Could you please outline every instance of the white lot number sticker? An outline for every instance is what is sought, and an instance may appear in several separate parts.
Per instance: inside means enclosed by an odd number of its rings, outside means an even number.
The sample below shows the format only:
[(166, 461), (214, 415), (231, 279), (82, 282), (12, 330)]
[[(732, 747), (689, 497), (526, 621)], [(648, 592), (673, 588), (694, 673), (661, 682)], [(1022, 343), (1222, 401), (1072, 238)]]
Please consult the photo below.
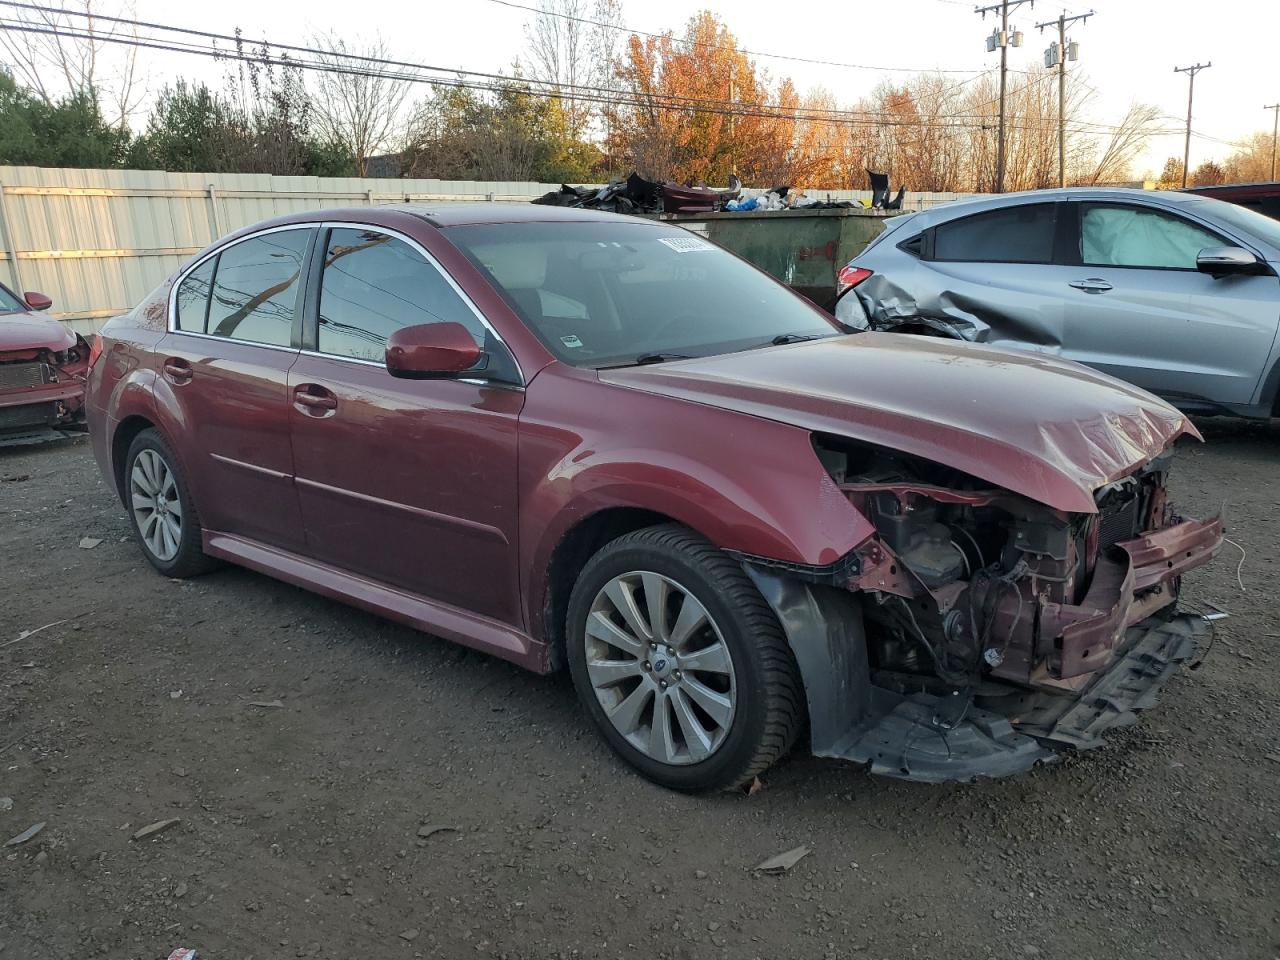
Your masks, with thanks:
[(659, 238), (658, 241), (678, 253), (684, 253), (710, 250), (714, 249), (714, 245), (699, 237), (691, 235), (686, 237), (677, 237)]

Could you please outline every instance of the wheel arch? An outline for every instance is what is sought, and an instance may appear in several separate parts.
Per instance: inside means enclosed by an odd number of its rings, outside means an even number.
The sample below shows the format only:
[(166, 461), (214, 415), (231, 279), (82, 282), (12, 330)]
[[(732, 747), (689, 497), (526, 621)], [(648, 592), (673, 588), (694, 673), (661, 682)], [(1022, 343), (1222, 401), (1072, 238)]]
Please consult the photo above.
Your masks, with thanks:
[(125, 497), (125, 485), (124, 481), (125, 461), (129, 448), (136, 437), (145, 430), (155, 428), (155, 422), (140, 414), (132, 414), (121, 421), (117, 426), (111, 440), (111, 470), (117, 493), (123, 504)]
[(544, 579), (541, 604), (542, 636), (547, 647), (548, 671), (558, 671), (565, 666), (566, 623), (570, 595), (581, 572), (591, 557), (609, 542), (634, 531), (666, 523), (680, 523), (677, 519), (653, 510), (628, 506), (614, 506), (601, 509), (580, 519), (564, 533), (552, 551)]

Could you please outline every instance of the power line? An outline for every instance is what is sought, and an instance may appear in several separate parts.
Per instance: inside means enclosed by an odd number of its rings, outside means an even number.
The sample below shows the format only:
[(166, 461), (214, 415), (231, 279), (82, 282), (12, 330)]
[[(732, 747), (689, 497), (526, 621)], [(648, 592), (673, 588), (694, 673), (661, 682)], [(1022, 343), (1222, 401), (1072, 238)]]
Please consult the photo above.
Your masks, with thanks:
[(1174, 72), (1188, 73), (1189, 79), (1189, 88), (1184, 151), (1184, 162), (1181, 187), (1185, 188), (1187, 186), (1192, 117), (1192, 109), (1195, 77), (1199, 72), (1212, 66), (1211, 62), (1202, 64), (1198, 63), (1190, 67), (1174, 68)]
[[(643, 31), (604, 21), (552, 11), (510, 0), (487, 0), (496, 5), (578, 23), (696, 47), (718, 49), (721, 44), (676, 37), (669, 33), (663, 34)], [(907, 72), (968, 73), (972, 70), (931, 68), (920, 69), (897, 66), (881, 66), (834, 61), (771, 53), (737, 48), (738, 52), (750, 56), (831, 67), (890, 72)], [(962, 5), (969, 6), (961, 0), (955, 0)]]
[(1273, 111), (1273, 138), (1271, 156), (1270, 179), (1274, 182), (1276, 178), (1277, 160), (1277, 139), (1280, 132), (1280, 103), (1269, 105), (1265, 105), (1264, 109)]
[(1059, 102), (1058, 111), (1059, 123), (1058, 142), (1059, 164), (1059, 187), (1065, 187), (1066, 145), (1066, 61), (1078, 59), (1078, 44), (1068, 42), (1066, 34), (1067, 25), (1077, 22), (1083, 23), (1096, 13), (1091, 12), (1068, 17), (1064, 12), (1054, 21), (1043, 22), (1036, 25), (1041, 32), (1056, 23), (1059, 38), (1057, 44), (1052, 44), (1046, 52), (1045, 62), (1047, 67), (1058, 66), (1058, 94)]
[[(228, 60), (329, 73), (382, 78), (494, 93), (509, 92), (515, 84), (526, 94), (551, 99), (633, 107), (639, 109), (862, 125), (895, 126), (937, 126), (953, 128), (983, 127), (987, 118), (980, 114), (954, 115), (948, 120), (977, 122), (924, 123), (881, 112), (810, 108), (664, 94), (639, 94), (588, 85), (557, 85), (544, 81), (428, 65), (262, 40), (258, 49), (245, 53), (242, 48), (248, 43), (243, 37), (126, 18), (92, 15), (8, 0), (0, 0), (0, 5), (63, 15), (77, 16), (151, 30), (177, 33), (215, 42), (211, 47), (180, 40), (98, 33), (84, 28), (37, 25), (13, 19), (0, 19), (0, 27), (15, 31), (107, 43)], [(406, 68), (414, 73), (347, 66), (332, 61), (345, 60), (377, 66)], [(324, 57), (321, 61), (271, 54), (272, 49)], [(215, 44), (220, 40), (234, 44), (234, 50), (220, 49)], [(1025, 127), (1032, 130), (1042, 126), (1042, 122)], [(1092, 127), (1107, 128), (1101, 124), (1088, 124)], [(437, 75), (421, 75), (424, 70)], [(480, 80), (462, 80), (464, 76)], [(552, 89), (531, 89), (536, 86)]]
[(995, 194), (1003, 193), (1006, 162), (1006, 111), (1007, 55), (1009, 45), (1020, 46), (1022, 35), (1016, 30), (1011, 38), (1009, 31), (1009, 12), (1025, 3), (1034, 4), (1034, 0), (1001, 0), (1000, 3), (985, 7), (976, 7), (974, 12), (982, 14), (984, 21), (987, 13), (999, 12), (1001, 20), (999, 27), (988, 40), (987, 45), (989, 53), (998, 47), (1000, 51), (999, 97), (999, 116), (997, 140), (997, 164)]

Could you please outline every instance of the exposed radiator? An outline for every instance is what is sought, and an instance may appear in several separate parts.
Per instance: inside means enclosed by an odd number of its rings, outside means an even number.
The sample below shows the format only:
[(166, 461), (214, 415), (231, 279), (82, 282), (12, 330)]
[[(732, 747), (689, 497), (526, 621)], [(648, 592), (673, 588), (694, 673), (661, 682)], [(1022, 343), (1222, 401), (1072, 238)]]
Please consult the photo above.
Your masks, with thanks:
[(30, 362), (0, 363), (0, 390), (39, 386), (52, 381), (51, 372), (46, 364), (35, 361)]

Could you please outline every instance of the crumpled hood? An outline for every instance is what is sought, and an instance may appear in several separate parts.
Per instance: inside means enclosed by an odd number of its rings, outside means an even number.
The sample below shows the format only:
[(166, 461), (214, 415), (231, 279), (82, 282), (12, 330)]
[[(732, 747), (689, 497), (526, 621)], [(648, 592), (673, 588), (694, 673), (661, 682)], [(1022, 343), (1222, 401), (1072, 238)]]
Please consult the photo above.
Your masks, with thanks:
[[(1075, 363), (1041, 355), (946, 340), (893, 334), (867, 333), (663, 364), (599, 371), (602, 381), (701, 403), (887, 447), (950, 466), (1057, 509), (1072, 512), (1094, 512), (1093, 491), (1151, 460), (1184, 432), (1200, 437), (1182, 413), (1146, 392)], [(745, 451), (741, 469), (751, 470)]]
[(68, 349), (76, 344), (75, 335), (56, 319), (35, 313), (0, 314), (0, 352), (46, 349), (57, 352)]

